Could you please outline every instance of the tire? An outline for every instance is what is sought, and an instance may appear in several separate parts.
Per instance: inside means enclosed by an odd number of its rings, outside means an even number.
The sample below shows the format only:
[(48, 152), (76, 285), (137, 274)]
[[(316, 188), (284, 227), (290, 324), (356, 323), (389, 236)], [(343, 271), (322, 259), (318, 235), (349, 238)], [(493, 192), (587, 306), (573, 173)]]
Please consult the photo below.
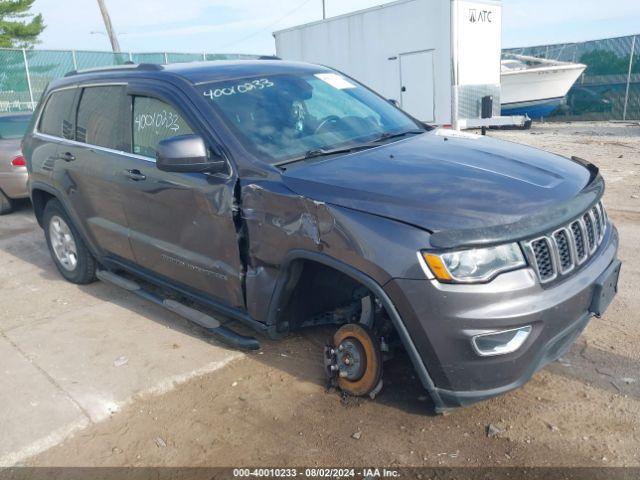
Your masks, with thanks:
[(52, 199), (46, 204), (43, 215), (43, 223), (47, 244), (52, 258), (58, 270), (67, 281), (76, 284), (87, 284), (96, 280), (96, 262), (59, 201)]
[(13, 209), (13, 201), (9, 198), (0, 190), (0, 215), (2, 215), (10, 213)]
[(346, 345), (350, 343), (358, 348), (361, 359), (362, 367), (356, 378), (348, 378), (340, 376), (338, 379), (338, 385), (342, 391), (354, 396), (364, 396), (369, 394), (376, 389), (382, 376), (382, 356), (379, 345), (371, 329), (364, 325), (350, 323), (342, 326), (335, 334), (333, 338), (333, 344), (338, 348), (342, 345)]

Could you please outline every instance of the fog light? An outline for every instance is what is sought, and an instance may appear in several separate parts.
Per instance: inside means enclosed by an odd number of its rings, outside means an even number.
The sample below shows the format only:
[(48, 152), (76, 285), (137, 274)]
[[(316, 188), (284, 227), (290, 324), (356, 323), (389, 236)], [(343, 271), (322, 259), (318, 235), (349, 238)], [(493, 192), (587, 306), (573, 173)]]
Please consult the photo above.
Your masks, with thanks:
[(518, 350), (523, 344), (528, 337), (532, 330), (531, 325), (514, 329), (498, 331), (474, 336), (471, 342), (476, 353), (481, 356), (492, 356), (508, 354)]

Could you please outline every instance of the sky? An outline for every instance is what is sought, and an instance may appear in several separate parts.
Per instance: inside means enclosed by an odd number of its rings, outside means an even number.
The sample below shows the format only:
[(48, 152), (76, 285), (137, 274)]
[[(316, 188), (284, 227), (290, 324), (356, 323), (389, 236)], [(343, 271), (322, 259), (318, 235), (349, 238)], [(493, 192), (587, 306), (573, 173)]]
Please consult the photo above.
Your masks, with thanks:
[[(123, 51), (154, 51), (275, 54), (275, 47), (272, 32), (281, 29), (322, 19), (322, 0), (105, 0)], [(578, 41), (640, 33), (640, 0), (503, 0), (503, 48)], [(36, 0), (31, 11), (42, 14), (47, 27), (41, 36), (41, 43), (37, 48), (100, 50), (110, 49), (96, 0)], [(326, 0), (326, 10), (329, 17), (388, 2), (381, 0)]]

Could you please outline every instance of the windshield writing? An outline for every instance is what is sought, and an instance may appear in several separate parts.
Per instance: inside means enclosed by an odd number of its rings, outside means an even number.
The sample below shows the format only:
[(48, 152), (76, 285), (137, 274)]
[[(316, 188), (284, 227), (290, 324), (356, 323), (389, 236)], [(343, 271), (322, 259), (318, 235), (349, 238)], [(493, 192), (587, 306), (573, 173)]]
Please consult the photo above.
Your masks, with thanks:
[(352, 80), (331, 72), (314, 73), (277, 75), (212, 83), (199, 86), (200, 92), (223, 117), (246, 147), (268, 162), (277, 163), (305, 155), (309, 151), (334, 149), (355, 146), (385, 135), (419, 128), (413, 120), (386, 101)]

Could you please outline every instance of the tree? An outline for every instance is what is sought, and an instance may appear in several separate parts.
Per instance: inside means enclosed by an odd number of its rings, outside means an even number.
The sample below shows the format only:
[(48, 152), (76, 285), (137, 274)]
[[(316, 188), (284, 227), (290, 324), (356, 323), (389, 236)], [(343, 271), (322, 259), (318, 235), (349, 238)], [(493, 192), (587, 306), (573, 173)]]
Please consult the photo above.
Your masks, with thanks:
[(35, 15), (29, 12), (35, 0), (0, 0), (0, 47), (5, 48), (29, 48), (34, 46), (38, 41), (38, 37), (45, 28), (42, 15), (40, 14)]

